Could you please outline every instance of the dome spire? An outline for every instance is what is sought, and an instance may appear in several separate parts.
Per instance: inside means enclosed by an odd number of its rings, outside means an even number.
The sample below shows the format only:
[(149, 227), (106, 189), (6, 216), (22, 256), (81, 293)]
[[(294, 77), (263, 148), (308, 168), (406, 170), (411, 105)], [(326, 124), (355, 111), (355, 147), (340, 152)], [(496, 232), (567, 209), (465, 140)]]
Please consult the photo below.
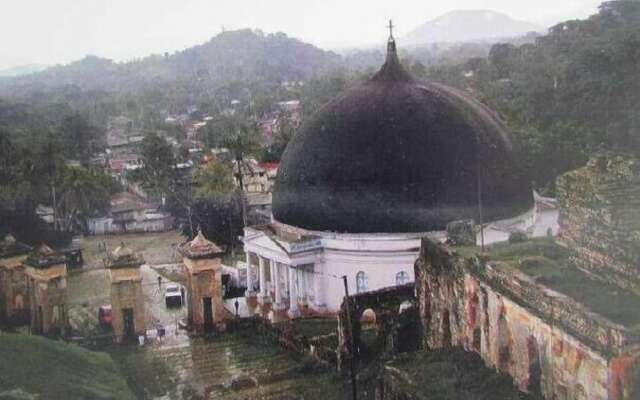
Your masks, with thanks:
[(394, 26), (392, 21), (390, 18), (389, 23), (390, 24), (386, 27), (389, 29), (389, 35), (387, 47), (387, 61), (388, 61), (392, 58), (397, 58), (396, 46), (395, 39), (393, 35), (393, 30)]
[(376, 81), (397, 82), (409, 82), (413, 81), (412, 76), (404, 69), (400, 63), (397, 53), (395, 38), (394, 39), (393, 32), (394, 27), (392, 20), (389, 20), (387, 27), (389, 30), (389, 36), (387, 44), (387, 52), (385, 64), (382, 67), (379, 72), (375, 74), (372, 80)]

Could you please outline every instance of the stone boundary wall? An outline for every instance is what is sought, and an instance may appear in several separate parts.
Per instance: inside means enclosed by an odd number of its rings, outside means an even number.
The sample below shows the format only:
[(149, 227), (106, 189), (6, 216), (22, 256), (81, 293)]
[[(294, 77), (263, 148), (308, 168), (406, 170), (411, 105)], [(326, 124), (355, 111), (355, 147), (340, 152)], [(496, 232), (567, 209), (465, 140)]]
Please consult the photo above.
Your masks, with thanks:
[(542, 319), (548, 324), (561, 328), (604, 356), (609, 357), (622, 354), (635, 348), (640, 348), (640, 337), (623, 326), (612, 322), (597, 314), (592, 313), (581, 304), (569, 297), (534, 282), (532, 278), (504, 264), (498, 265), (487, 263), (483, 263), (476, 259), (467, 261), (468, 273), (477, 278), (493, 290), (503, 295)]
[(428, 350), (456, 347), (479, 353), (487, 365), (509, 375), (522, 391), (540, 395), (545, 398), (633, 399), (639, 389), (635, 383), (640, 353), (638, 338), (626, 329), (592, 313), (579, 303), (539, 284), (529, 277), (504, 264), (491, 264), (488, 260), (475, 257), (465, 259), (444, 245), (424, 239), (420, 258), (416, 263), (416, 289), (423, 335), (422, 339), (423, 347)]
[(591, 159), (586, 167), (562, 175), (557, 181), (557, 193), (560, 210), (559, 220), (562, 240), (573, 250), (572, 264), (589, 271), (602, 280), (636, 292), (640, 295), (640, 160), (631, 157), (602, 154)]

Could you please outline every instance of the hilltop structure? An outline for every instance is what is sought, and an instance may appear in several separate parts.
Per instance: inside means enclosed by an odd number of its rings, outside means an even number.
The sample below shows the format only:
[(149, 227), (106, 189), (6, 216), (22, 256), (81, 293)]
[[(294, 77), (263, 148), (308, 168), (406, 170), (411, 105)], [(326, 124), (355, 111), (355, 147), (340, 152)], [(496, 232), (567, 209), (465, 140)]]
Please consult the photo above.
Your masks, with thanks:
[(421, 237), (428, 236), (444, 241), (447, 224), (460, 220), (490, 223), (498, 228), (486, 233), (485, 243), (507, 239), (511, 231), (532, 229), (537, 219), (532, 190), (518, 163), (517, 153), (506, 129), (493, 112), (457, 90), (434, 83), (415, 80), (400, 64), (393, 35), (389, 39), (386, 63), (373, 78), (330, 102), (305, 124), (287, 147), (280, 166), (273, 196), (274, 222), (246, 228), (244, 238), (247, 268), (248, 304), (258, 303), (262, 310), (273, 308), (273, 315), (287, 310), (290, 316), (338, 312), (344, 293), (341, 276), (347, 275), (350, 293), (360, 293), (414, 281), (413, 265), (418, 255)]

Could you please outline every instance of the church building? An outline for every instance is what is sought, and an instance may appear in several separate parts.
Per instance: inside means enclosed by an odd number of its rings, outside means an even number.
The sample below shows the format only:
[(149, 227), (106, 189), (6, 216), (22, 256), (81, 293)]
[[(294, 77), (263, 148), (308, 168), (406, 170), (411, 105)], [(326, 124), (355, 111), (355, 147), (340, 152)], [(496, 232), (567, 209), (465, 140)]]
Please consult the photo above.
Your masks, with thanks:
[(409, 74), (399, 62), (393, 34), (389, 37), (386, 62), (372, 78), (331, 101), (301, 127), (284, 152), (273, 193), (273, 220), (269, 224), (245, 228), (244, 237), (247, 269), (247, 303), (272, 311), (271, 316), (286, 315), (293, 317), (337, 312), (345, 293), (342, 276), (346, 276), (350, 295), (414, 282), (414, 268), (423, 236), (444, 241), (447, 224), (467, 219), (490, 228), (482, 236), (485, 244), (505, 240), (513, 231), (547, 232), (534, 226), (538, 218), (532, 188), (520, 165), (515, 147), (506, 128), (494, 112), (460, 91), (440, 84), (418, 80)]

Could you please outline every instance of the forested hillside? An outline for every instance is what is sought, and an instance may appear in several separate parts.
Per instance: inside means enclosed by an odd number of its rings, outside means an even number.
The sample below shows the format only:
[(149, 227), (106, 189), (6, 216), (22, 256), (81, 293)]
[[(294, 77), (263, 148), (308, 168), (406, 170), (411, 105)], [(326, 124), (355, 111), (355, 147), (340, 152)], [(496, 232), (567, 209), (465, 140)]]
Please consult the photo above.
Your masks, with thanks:
[(31, 102), (64, 102), (77, 109), (92, 107), (105, 108), (105, 112), (117, 115), (120, 104), (132, 99), (154, 105), (153, 110), (162, 109), (177, 113), (187, 105), (245, 97), (248, 90), (255, 94), (268, 93), (285, 81), (305, 80), (337, 67), (341, 60), (339, 56), (279, 33), (265, 35), (261, 31), (245, 30), (222, 32), (206, 43), (173, 54), (157, 55), (125, 63), (118, 63), (91, 55), (68, 65), (52, 67), (40, 73), (11, 78), (0, 78), (0, 96)]
[(587, 19), (563, 22), (553, 27), (548, 35), (538, 38), (535, 43), (519, 46), (500, 44), (493, 46), (488, 58), (475, 58), (455, 67), (439, 67), (429, 71), (430, 78), (469, 90), (484, 102), (500, 112), (507, 121), (523, 148), (523, 154), (534, 179), (539, 187), (552, 182), (558, 174), (584, 164), (590, 153), (600, 150), (640, 151), (640, 2), (625, 0), (602, 3), (599, 13)]

